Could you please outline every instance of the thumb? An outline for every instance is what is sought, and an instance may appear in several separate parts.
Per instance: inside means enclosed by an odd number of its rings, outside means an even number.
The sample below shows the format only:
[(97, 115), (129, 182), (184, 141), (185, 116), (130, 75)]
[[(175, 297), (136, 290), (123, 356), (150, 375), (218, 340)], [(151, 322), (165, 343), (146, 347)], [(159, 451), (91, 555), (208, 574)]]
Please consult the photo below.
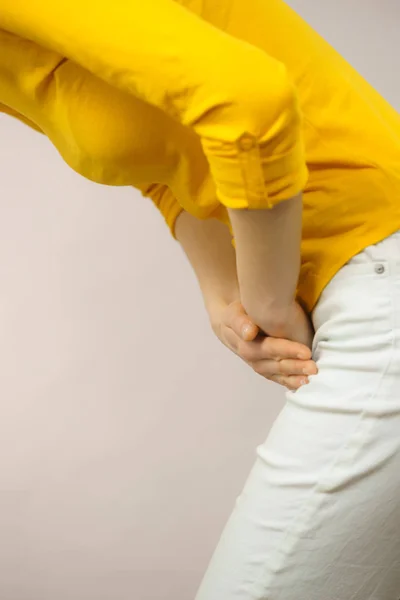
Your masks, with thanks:
[(230, 306), (229, 315), (229, 321), (227, 324), (239, 337), (245, 341), (253, 341), (257, 336), (259, 332), (259, 328), (252, 321), (245, 311), (243, 305), (239, 302), (235, 302)]

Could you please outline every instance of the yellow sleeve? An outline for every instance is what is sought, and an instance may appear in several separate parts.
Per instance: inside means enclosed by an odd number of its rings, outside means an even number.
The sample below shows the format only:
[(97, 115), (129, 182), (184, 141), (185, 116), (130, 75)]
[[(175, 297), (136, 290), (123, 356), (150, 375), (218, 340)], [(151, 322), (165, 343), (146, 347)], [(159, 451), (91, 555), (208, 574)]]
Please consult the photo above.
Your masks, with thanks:
[[(142, 185), (138, 187), (144, 197), (151, 199), (154, 204), (162, 214), (173, 235), (175, 236), (175, 223), (180, 213), (184, 210), (177, 201), (171, 191), (166, 185), (160, 184), (151, 184), (147, 185)], [(40, 133), (43, 133), (39, 127), (27, 118), (6, 105), (0, 104), (0, 112), (16, 118), (33, 129)]]
[[(210, 182), (207, 187), (204, 182), (209, 180), (208, 166), (196, 137), (186, 128), (180, 126), (162, 111), (105, 83), (77, 64), (66, 60), (60, 55), (19, 36), (0, 30), (0, 111), (12, 116), (47, 136), (53, 143), (67, 163), (84, 177), (110, 185), (134, 185), (157, 206), (173, 233), (177, 216), (183, 209), (199, 213), (199, 207), (203, 204), (203, 212), (197, 216), (208, 216), (215, 208), (215, 193)], [(159, 182), (153, 185), (147, 181)]]
[[(184, 209), (180, 205), (169, 188), (165, 185), (161, 184), (144, 184), (138, 187), (144, 197), (151, 199), (154, 204), (158, 209), (164, 218), (173, 235), (175, 236), (175, 224), (179, 215)], [(6, 105), (0, 104), (0, 112), (16, 118), (26, 125), (38, 132), (43, 133), (41, 129), (33, 122), (26, 117)]]
[(100, 0), (1, 0), (0, 27), (44, 46), (78, 63), (110, 84), (162, 110), (185, 126), (192, 128), (199, 137), (213, 177), (219, 201), (228, 208), (265, 208), (294, 195), (305, 186), (307, 175), (301, 131), (301, 119), (296, 93), (284, 66), (259, 49), (224, 33), (171, 0), (116, 0), (112, 2)]
[(16, 118), (33, 129), (40, 133), (43, 133), (41, 129), (34, 123), (30, 120), (16, 111), (6, 105), (0, 104), (0, 113), (4, 113), (15, 118)]
[(175, 237), (175, 226), (177, 218), (184, 210), (182, 206), (178, 202), (170, 189), (166, 185), (160, 184), (150, 184), (137, 187), (145, 197), (150, 198), (163, 216), (173, 236)]

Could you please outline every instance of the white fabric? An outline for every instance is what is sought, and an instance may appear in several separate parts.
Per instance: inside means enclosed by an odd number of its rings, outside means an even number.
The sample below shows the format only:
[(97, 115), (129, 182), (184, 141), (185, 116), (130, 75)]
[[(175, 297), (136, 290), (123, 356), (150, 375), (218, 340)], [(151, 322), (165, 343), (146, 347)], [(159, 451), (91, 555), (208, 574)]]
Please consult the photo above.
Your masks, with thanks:
[(226, 527), (195, 600), (398, 600), (400, 596), (400, 232), (354, 257), (336, 276), (325, 290), (313, 314), (316, 332), (313, 351), (320, 373), (296, 393), (288, 393), (285, 406), (275, 423), (265, 443), (258, 448), (256, 463)]

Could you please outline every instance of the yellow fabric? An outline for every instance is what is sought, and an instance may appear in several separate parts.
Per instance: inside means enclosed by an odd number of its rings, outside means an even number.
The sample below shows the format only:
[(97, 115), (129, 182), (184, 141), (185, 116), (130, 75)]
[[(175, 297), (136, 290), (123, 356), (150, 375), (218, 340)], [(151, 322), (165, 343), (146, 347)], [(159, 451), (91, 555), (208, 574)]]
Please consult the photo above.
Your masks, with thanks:
[(183, 209), (200, 218), (216, 217), (228, 223), (226, 208), (269, 208), (304, 189), (304, 227), (299, 297), (311, 309), (331, 277), (355, 253), (400, 228), (400, 117), (368, 84), (300, 18), (280, 0), (115, 0), (111, 3), (104, 0), (0, 0), (0, 102), (12, 113), (47, 134), (69, 165), (87, 178), (107, 185), (133, 185), (154, 200), (172, 229), (177, 216)]

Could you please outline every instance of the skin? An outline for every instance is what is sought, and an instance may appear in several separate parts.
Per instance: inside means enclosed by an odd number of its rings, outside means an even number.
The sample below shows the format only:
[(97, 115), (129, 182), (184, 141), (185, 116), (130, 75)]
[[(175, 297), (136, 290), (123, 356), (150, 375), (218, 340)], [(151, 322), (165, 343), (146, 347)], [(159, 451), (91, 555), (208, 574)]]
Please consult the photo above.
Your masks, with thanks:
[(228, 210), (236, 245), (236, 264), (241, 300), (247, 313), (263, 332), (271, 336), (286, 338), (308, 344), (312, 335), (309, 326), (308, 320), (295, 301), (296, 291), (300, 269), (300, 250), (302, 230), (302, 197), (300, 195), (275, 205), (272, 209), (256, 210)]
[[(305, 169), (303, 153), (300, 149), (301, 123), (296, 95), (286, 71), (262, 51), (231, 36), (223, 36), (214, 28), (175, 5), (165, 6), (165, 16), (176, 24), (170, 43), (160, 47), (159, 60), (138, 61), (130, 77), (125, 75), (137, 50), (139, 58), (147, 57), (146, 43), (132, 49), (129, 57), (124, 42), (132, 37), (132, 22), (128, 26), (124, 8), (113, 15), (113, 28), (119, 34), (103, 40), (107, 13), (88, 11), (91, 25), (87, 43), (82, 41), (87, 21), (83, 8), (54, 34), (49, 24), (70, 13), (68, 2), (55, 5), (37, 2), (19, 11), (17, 3), (8, 1), (2, 13), (3, 28), (11, 33), (1, 35), (12, 60), (5, 60), (4, 94), (7, 102), (46, 133), (72, 167), (85, 176), (101, 183), (125, 185), (145, 179), (146, 167), (151, 181), (168, 185), (178, 199), (192, 175), (184, 169), (190, 163), (196, 165), (197, 181), (190, 181), (194, 199), (209, 177), (214, 177), (215, 193), (237, 195), (229, 205), (270, 206), (262, 210), (228, 210), (236, 244), (236, 255), (230, 256), (230, 241), (214, 230), (198, 228), (185, 217), (180, 217), (177, 226), (178, 237), (197, 275), (214, 330), (223, 332), (224, 315), (231, 303), (240, 301), (251, 321), (267, 339), (278, 338), (310, 346), (313, 334), (310, 320), (294, 299), (299, 274), (302, 209), (302, 196), (283, 198), (286, 190), (289, 195), (304, 184)], [(236, 153), (232, 140), (240, 141), (244, 132), (251, 133), (257, 141), (261, 176), (255, 176), (250, 154), (245, 161), (234, 161), (236, 189), (229, 187), (218, 174), (219, 165)], [(196, 43), (188, 44), (186, 34), (179, 36), (187, 24), (196, 39), (214, 47), (221, 64), (216, 68), (199, 59)], [(269, 160), (298, 156), (283, 181), (281, 176), (268, 184)], [(186, 129), (200, 138), (199, 155), (185, 155), (184, 147), (169, 142), (181, 137), (186, 147)], [(175, 60), (182, 77), (159, 68), (162, 60)], [(237, 64), (241, 78), (224, 77), (223, 64), (230, 70), (232, 64)], [(224, 125), (229, 124), (229, 152), (219, 138)], [(143, 130), (143, 114), (150, 118), (144, 137), (136, 133)], [(248, 341), (252, 349), (262, 345), (258, 339)], [(259, 355), (250, 364), (272, 359)], [(89, 127), (93, 113), (100, 126)], [(272, 89), (270, 76), (259, 77), (264, 70), (274, 76)], [(258, 201), (237, 202), (243, 195)], [(139, 41), (144, 39), (141, 25), (137, 31)], [(148, 166), (142, 163), (149, 154), (153, 157)], [(37, 3), (44, 18), (37, 19)], [(222, 38), (227, 49), (219, 53)], [(161, 128), (153, 114), (161, 116)], [(164, 139), (158, 140), (157, 131), (163, 132)], [(228, 344), (226, 331), (220, 336)], [(204, 76), (196, 77), (197, 67)], [(205, 181), (197, 180), (202, 171)], [(119, 67), (115, 73), (114, 57)], [(169, 126), (175, 135), (168, 136)], [(153, 141), (151, 148), (142, 146)], [(279, 160), (280, 169), (287, 170)], [(102, 51), (108, 46), (111, 53)], [(65, 121), (69, 126), (59, 127)], [(161, 23), (160, 34), (165, 28)]]
[[(182, 213), (177, 220), (175, 234), (187, 256), (198, 280), (212, 329), (221, 342), (245, 362), (258, 374), (293, 391), (308, 383), (308, 375), (315, 375), (318, 370), (316, 364), (312, 360), (311, 348), (313, 332), (310, 320), (301, 307), (293, 301), (292, 308), (286, 311), (287, 318), (291, 319), (290, 323), (278, 324), (281, 329), (287, 329), (287, 337), (276, 335), (265, 335), (253, 317), (248, 315), (242, 303), (236, 263), (236, 254), (231, 242), (231, 236), (226, 226), (215, 220), (200, 221), (186, 213)], [(256, 288), (255, 295), (259, 293)]]
[[(202, 173), (202, 184), (211, 184), (211, 169), (199, 144), (199, 155), (185, 156), (187, 116), (183, 119), (184, 127), (178, 128), (175, 122), (180, 106), (173, 107), (173, 99), (180, 94), (170, 94), (173, 120), (168, 117), (169, 106), (160, 105), (156, 112), (153, 105), (135, 97), (131, 89), (114, 89), (114, 80), (107, 83), (81, 67), (79, 58), (86, 57), (88, 69), (97, 63), (98, 55), (87, 47), (80, 53), (73, 43), (70, 48), (71, 34), (60, 41), (61, 29), (57, 35), (57, 43), (42, 22), (37, 24), (41, 32), (39, 37), (48, 42), (46, 49), (20, 38), (21, 15), (10, 2), (6, 12), (11, 25), (15, 18), (15, 35), (2, 33), (2, 38), (12, 59), (4, 62), (9, 76), (3, 79), (11, 104), (46, 133), (56, 146), (64, 149), (63, 158), (82, 175), (103, 183), (114, 184), (118, 172), (118, 184), (127, 184), (144, 177), (143, 156), (152, 155), (150, 181), (157, 181), (169, 186), (178, 197), (182, 190), (176, 183), (191, 178), (191, 172), (185, 172), (185, 165), (195, 164), (198, 179)], [(233, 302), (240, 301), (253, 324), (268, 338), (281, 338), (311, 346), (313, 333), (309, 318), (294, 300), (299, 273), (302, 220), (302, 196), (289, 198), (274, 205), (278, 193), (280, 198), (284, 192), (270, 192), (269, 204), (272, 208), (260, 210), (228, 210), (236, 245), (236, 254), (232, 251), (230, 238), (208, 225), (196, 225), (185, 215), (179, 217), (177, 227), (178, 237), (197, 275), (214, 330), (219, 331), (224, 318), (221, 306), (229, 307)], [(227, 122), (241, 134), (243, 123), (260, 134), (267, 132), (271, 124), (263, 99), (266, 93), (267, 102), (277, 101), (284, 121), (299, 124), (295, 99), (288, 81), (279, 77), (279, 89), (273, 93), (257, 76), (254, 80), (250, 72), (251, 97), (246, 86), (220, 81), (220, 87), (227, 83), (227, 102), (220, 105), (222, 113), (215, 121)], [(206, 139), (211, 117), (205, 109), (203, 122), (198, 114), (192, 129), (195, 134)], [(289, 138), (282, 140), (282, 131), (268, 140), (271, 151), (276, 143), (284, 154)], [(78, 52), (77, 61), (63, 60), (57, 44), (65, 45), (73, 53)], [(15, 86), (14, 70), (17, 63), (21, 72), (30, 74), (23, 84)], [(147, 115), (154, 127), (146, 126), (146, 136), (136, 136), (143, 126), (143, 115)], [(241, 44), (231, 38), (233, 56), (242, 54)], [(213, 193), (212, 184), (205, 187), (198, 181), (191, 181), (191, 188), (206, 189)], [(22, 33), (29, 31), (35, 12), (27, 16)], [(265, 62), (267, 56), (255, 50), (251, 60)], [(68, 127), (59, 127), (58, 114), (67, 115)], [(100, 69), (102, 77), (111, 67), (106, 60)], [(101, 127), (90, 127), (92, 112)], [(181, 137), (183, 146), (168, 143)], [(238, 186), (247, 186), (246, 180), (238, 177)], [(37, 26), (31, 32), (33, 41), (38, 34)], [(250, 364), (270, 359), (260, 356)], [(252, 341), (252, 353), (260, 341)], [(211, 28), (207, 35), (219, 37)], [(158, 131), (163, 131), (163, 139), (158, 139)], [(74, 19), (68, 26), (77, 28)], [(281, 107), (281, 92), (286, 99)], [(261, 204), (265, 205), (266, 199), (262, 193)], [(221, 338), (228, 344), (228, 339), (224, 333)], [(181, 167), (186, 177), (179, 177)], [(168, 135), (169, 127), (173, 128), (173, 135)], [(205, 25), (199, 21), (198, 26), (201, 30)], [(246, 193), (252, 193), (252, 183)], [(186, 11), (179, 17), (186, 19)]]
[(258, 374), (269, 380), (285, 387), (290, 390), (296, 390), (310, 382), (308, 376), (317, 374), (318, 370), (316, 365), (312, 358), (312, 354), (310, 348), (303, 344), (282, 338), (267, 337), (260, 334), (259, 328), (253, 323), (246, 313), (240, 301), (236, 301), (222, 308), (217, 327), (214, 327), (214, 331), (222, 343), (239, 357)]

